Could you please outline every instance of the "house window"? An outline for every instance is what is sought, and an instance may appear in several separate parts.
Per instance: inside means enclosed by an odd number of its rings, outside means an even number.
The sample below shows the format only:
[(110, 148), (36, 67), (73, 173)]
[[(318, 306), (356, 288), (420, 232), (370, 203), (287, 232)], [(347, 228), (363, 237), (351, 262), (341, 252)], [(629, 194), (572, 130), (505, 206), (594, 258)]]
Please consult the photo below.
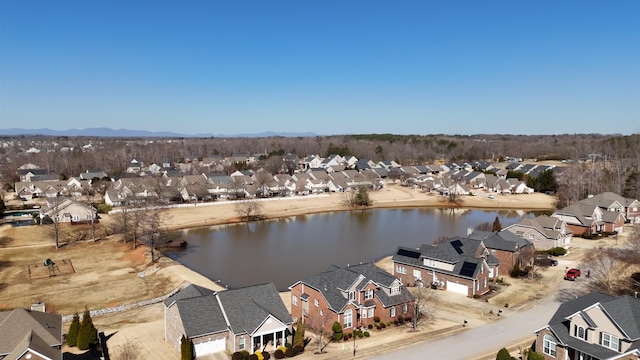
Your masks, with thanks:
[(77, 215), (73, 215), (73, 221), (78, 221), (79, 220), (79, 216)]
[(355, 299), (355, 293), (354, 291), (350, 291), (348, 297), (349, 295), (349, 300), (352, 301)]
[(574, 328), (574, 336), (584, 340), (587, 340), (586, 335), (586, 331), (584, 327), (577, 325)]
[(297, 296), (293, 295), (292, 296), (292, 304), (295, 306), (299, 305), (298, 304), (298, 300)]
[(533, 240), (534, 238), (534, 234), (530, 234), (529, 237), (530, 240)]
[(406, 267), (401, 265), (397, 265), (397, 269), (396, 267), (398, 273), (401, 274), (406, 274)]
[(343, 328), (347, 329), (352, 327), (352, 311), (351, 309), (347, 309), (344, 314), (343, 320), (344, 324)]
[(487, 286), (487, 278), (484, 278), (484, 281), (483, 288), (486, 288)]
[(548, 335), (544, 335), (543, 340), (543, 353), (550, 356), (555, 357), (556, 357), (556, 343), (552, 335), (546, 334)]
[(370, 318), (374, 317), (374, 308), (369, 308), (370, 309), (367, 309), (369, 319)]
[(395, 317), (396, 315), (396, 311), (395, 307), (392, 307), (390, 310), (390, 317)]
[(324, 310), (320, 309), (319, 314), (321, 316), (323, 316), (323, 311)]
[(416, 280), (420, 280), (421, 278), (421, 274), (420, 270), (414, 269), (413, 271), (413, 275)]
[(91, 215), (89, 214), (87, 214), (86, 217), (87, 220), (91, 220)]
[(317, 308), (319, 305), (319, 300), (318, 299), (314, 299), (314, 304)]
[(408, 311), (408, 306), (405, 302), (405, 304), (403, 304), (403, 313), (407, 313)]
[(426, 259), (426, 265), (431, 267), (435, 267), (435, 260), (431, 259)]
[(392, 287), (391, 288), (391, 292), (390, 290), (391, 295), (397, 294), (400, 293), (400, 289), (399, 286), (394, 286)]
[(244, 336), (241, 336), (239, 339), (238, 349), (241, 350), (245, 350), (245, 341), (246, 341)]
[(361, 317), (364, 318), (362, 319), (367, 318), (367, 313), (366, 309), (363, 308), (361, 311)]
[(619, 351), (619, 345), (620, 339), (610, 334), (605, 333), (601, 333), (601, 345), (609, 348), (616, 351)]
[(373, 298), (373, 292), (374, 294), (373, 290), (370, 289), (365, 291), (365, 300), (369, 300)]

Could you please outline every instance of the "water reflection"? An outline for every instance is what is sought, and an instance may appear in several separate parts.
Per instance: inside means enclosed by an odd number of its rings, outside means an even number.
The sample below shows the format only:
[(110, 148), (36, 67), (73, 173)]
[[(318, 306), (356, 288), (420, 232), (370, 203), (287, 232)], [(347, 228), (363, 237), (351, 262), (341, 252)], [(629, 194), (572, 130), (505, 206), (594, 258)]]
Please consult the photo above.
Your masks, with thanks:
[(188, 249), (181, 252), (171, 253), (170, 256), (190, 268), (212, 279), (221, 279), (223, 284), (233, 288), (269, 282), (274, 282), (279, 290), (284, 290), (298, 280), (326, 269), (333, 264), (341, 266), (363, 262), (370, 262), (393, 253), (398, 245), (413, 247), (432, 243), (440, 237), (464, 236), (468, 228), (484, 222), (493, 222), (497, 213), (503, 227), (517, 222), (523, 217), (532, 217), (534, 213), (513, 211), (491, 211), (460, 209), (420, 209), (384, 209), (305, 215), (276, 220), (184, 230), (177, 235), (188, 241)]

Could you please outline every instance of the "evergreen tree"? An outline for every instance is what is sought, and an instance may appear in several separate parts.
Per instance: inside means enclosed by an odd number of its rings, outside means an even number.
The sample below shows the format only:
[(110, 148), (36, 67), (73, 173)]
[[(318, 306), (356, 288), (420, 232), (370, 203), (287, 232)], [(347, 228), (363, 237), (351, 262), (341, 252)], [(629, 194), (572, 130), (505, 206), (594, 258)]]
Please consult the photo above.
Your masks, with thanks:
[(370, 200), (368, 191), (366, 187), (362, 186), (358, 189), (358, 190), (354, 197), (354, 204), (360, 206), (368, 206), (372, 205), (372, 201)]
[(185, 335), (183, 335), (181, 339), (181, 360), (193, 360), (193, 344), (192, 340)]
[(85, 307), (82, 320), (79, 329), (77, 339), (77, 345), (80, 350), (87, 350), (93, 345), (98, 344), (97, 331), (94, 325), (90, 316), (89, 310)]
[(501, 224), (498, 216), (496, 216), (494, 221), (492, 225), (491, 231), (494, 232), (498, 232), (502, 230), (502, 226)]
[(77, 341), (80, 324), (79, 315), (77, 311), (76, 311), (73, 316), (66, 339), (67, 345), (71, 347), (73, 347), (77, 346)]
[(304, 341), (305, 331), (304, 326), (300, 320), (299, 320), (297, 324), (296, 331), (294, 335), (293, 344), (294, 347), (298, 345), (304, 347)]

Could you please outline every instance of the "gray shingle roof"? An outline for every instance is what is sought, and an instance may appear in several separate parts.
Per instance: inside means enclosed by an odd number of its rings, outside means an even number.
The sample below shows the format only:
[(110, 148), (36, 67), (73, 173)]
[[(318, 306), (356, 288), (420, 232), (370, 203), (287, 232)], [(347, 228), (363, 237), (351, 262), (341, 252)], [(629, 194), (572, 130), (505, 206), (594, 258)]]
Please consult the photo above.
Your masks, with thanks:
[(270, 283), (242, 288), (218, 292), (194, 285), (190, 285), (180, 292), (165, 301), (165, 306), (171, 306), (175, 301), (187, 336), (194, 337), (229, 330), (236, 334), (246, 333), (251, 334), (271, 315), (286, 325), (291, 325), (293, 321), (281, 299), (274, 284)]
[(0, 355), (10, 353), (18, 347), (23, 347), (26, 341), (33, 346), (40, 347), (43, 343), (50, 347), (62, 345), (62, 317), (57, 314), (26, 310), (24, 309), (15, 309), (13, 310), (0, 312)]
[(527, 240), (508, 231), (492, 232), (474, 230), (471, 234), (467, 235), (471, 238), (481, 240), (482, 240), (487, 248), (512, 252), (524, 247), (531, 245), (531, 243)]
[[(596, 344), (591, 344), (570, 336), (569, 329), (568, 317), (579, 312), (584, 317), (584, 310), (598, 303), (616, 324), (635, 344), (632, 344), (631, 349), (637, 349), (640, 345), (640, 300), (629, 296), (614, 297), (606, 294), (593, 292), (564, 303), (560, 306), (549, 322), (548, 325), (562, 343), (568, 346), (579, 350), (594, 357), (604, 359), (619, 355), (619, 353)], [(593, 322), (594, 321), (586, 316), (585, 320)]]
[[(397, 279), (395, 276), (370, 263), (365, 263), (356, 265), (340, 268), (342, 267), (333, 266), (326, 271), (305, 278), (301, 282), (321, 292), (333, 310), (339, 313), (350, 301), (340, 292), (346, 290), (356, 283), (360, 290), (370, 281), (374, 282), (377, 287), (390, 288)], [(374, 292), (385, 306), (406, 302), (409, 295), (403, 294), (401, 288), (401, 294), (390, 296), (386, 296), (382, 290)]]

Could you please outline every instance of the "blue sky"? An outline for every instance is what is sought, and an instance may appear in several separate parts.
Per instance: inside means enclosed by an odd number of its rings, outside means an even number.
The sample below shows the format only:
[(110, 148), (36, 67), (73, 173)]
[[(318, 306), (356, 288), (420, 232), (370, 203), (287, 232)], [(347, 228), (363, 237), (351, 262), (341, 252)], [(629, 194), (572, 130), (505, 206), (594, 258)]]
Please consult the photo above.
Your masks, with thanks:
[(0, 128), (18, 127), (63, 129), (97, 127), (217, 134), (276, 132), (436, 134), (508, 133), (513, 134), (604, 133), (640, 133), (640, 1), (388, 1), (222, 1), (48, 1), (0, 0)]

